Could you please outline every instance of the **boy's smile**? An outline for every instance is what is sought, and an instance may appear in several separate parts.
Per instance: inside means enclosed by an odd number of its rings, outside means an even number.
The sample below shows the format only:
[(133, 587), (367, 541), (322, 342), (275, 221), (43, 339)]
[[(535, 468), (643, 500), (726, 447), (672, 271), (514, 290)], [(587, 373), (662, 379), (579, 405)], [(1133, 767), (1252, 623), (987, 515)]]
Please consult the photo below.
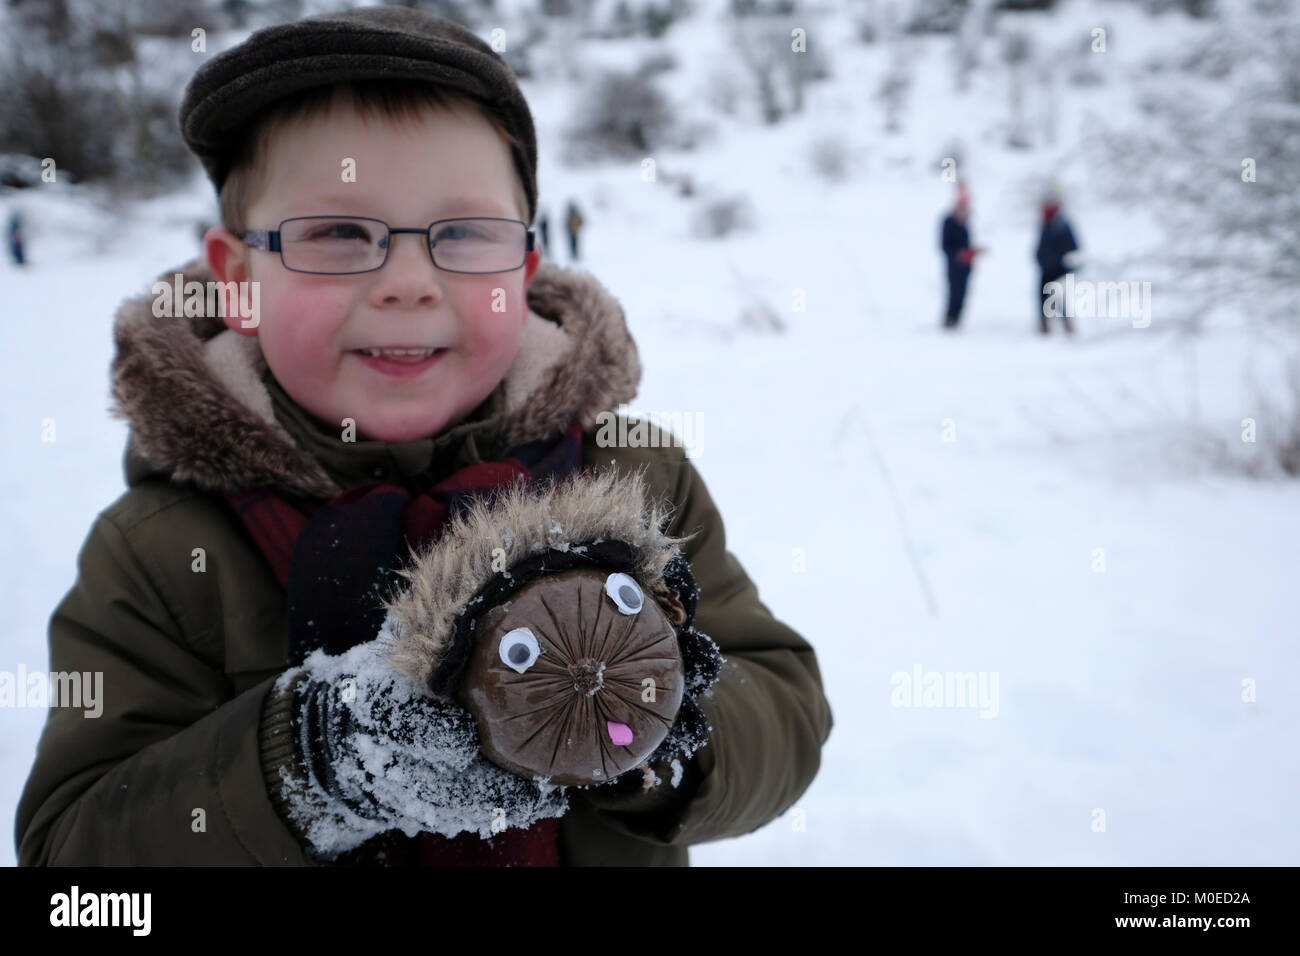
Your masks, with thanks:
[(354, 350), (352, 354), (358, 355), (373, 368), (386, 374), (401, 376), (416, 374), (428, 368), (448, 350), (444, 347), (432, 348), (421, 348), (409, 346)]
[[(427, 239), (419, 234), (392, 233), (385, 265), (375, 271), (343, 275), (311, 274), (286, 270), (279, 253), (247, 248), (239, 236), (214, 228), (205, 240), (212, 269), (222, 281), (251, 280), (260, 284), (261, 315), (258, 327), (244, 330), (236, 316), (227, 325), (241, 334), (258, 336), (268, 366), (289, 395), (330, 429), (343, 430), (347, 418), (367, 437), (392, 443), (427, 438), (466, 417), (494, 390), (514, 361), (527, 312), (525, 295), (540, 262), (539, 252), (528, 252), (524, 266), (508, 272), (469, 274), (446, 272), (434, 267)], [(362, 115), (344, 98), (325, 114), (294, 120), (270, 132), (246, 221), (251, 229), (276, 229), (284, 220), (307, 216), (369, 217), (404, 227), (455, 217), (487, 217), (522, 220), (527, 214), (509, 150), (484, 117), (472, 109), (426, 110), (404, 120)], [(349, 168), (355, 169), (355, 182), (344, 179)]]

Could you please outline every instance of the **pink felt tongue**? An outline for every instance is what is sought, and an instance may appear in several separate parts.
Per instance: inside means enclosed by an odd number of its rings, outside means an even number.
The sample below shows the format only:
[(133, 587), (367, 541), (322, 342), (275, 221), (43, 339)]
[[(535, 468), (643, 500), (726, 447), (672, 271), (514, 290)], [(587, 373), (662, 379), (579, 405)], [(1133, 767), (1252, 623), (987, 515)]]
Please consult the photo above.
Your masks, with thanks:
[(608, 732), (612, 741), (615, 745), (624, 746), (630, 745), (633, 740), (633, 732), (626, 724), (613, 721), (607, 721), (607, 726)]

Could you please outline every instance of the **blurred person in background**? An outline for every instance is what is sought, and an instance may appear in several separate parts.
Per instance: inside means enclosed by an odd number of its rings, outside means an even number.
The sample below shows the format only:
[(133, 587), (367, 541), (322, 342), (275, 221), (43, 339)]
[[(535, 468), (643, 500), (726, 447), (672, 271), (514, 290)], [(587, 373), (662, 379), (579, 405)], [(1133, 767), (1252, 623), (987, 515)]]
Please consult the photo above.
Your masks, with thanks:
[(543, 253), (548, 259), (551, 254), (549, 246), (549, 211), (544, 207), (540, 214), (538, 223)]
[[(1042, 221), (1036, 257), (1040, 270), (1039, 290), (1041, 296), (1039, 314), (1040, 332), (1045, 335), (1050, 332), (1048, 310), (1049, 292), (1046, 287), (1051, 282), (1058, 281), (1074, 270), (1073, 255), (1079, 248), (1071, 226), (1062, 213), (1060, 188), (1054, 185), (1045, 192), (1040, 205)], [(1063, 308), (1059, 317), (1066, 334), (1073, 334), (1074, 329), (1067, 311)]]
[(23, 229), (21, 213), (15, 209), (11, 214), (8, 227), (9, 246), (13, 262), (17, 265), (21, 266), (25, 264), (25, 238)]
[(570, 244), (571, 260), (576, 262), (579, 258), (579, 235), (585, 221), (574, 200), (570, 200), (567, 211), (566, 226)]
[(952, 211), (943, 221), (941, 231), (941, 249), (945, 257), (948, 283), (948, 299), (943, 327), (951, 329), (958, 327), (974, 258), (985, 249), (971, 246), (968, 223), (970, 202), (969, 191), (965, 184), (958, 184), (956, 200)]

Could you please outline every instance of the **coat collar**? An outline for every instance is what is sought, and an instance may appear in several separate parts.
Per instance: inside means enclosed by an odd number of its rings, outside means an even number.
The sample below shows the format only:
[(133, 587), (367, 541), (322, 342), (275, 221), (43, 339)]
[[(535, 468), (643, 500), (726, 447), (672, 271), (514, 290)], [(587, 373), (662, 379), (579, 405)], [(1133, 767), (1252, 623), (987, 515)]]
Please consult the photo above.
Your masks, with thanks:
[[(125, 461), (128, 485), (158, 474), (217, 493), (262, 486), (312, 498), (330, 497), (355, 484), (378, 479), (400, 480), (423, 476), (435, 480), (469, 463), (489, 459), (522, 442), (554, 436), (577, 418), (587, 430), (596, 427), (597, 415), (634, 399), (642, 370), (621, 306), (591, 274), (543, 262), (528, 293), (528, 314), (516, 360), (495, 390), (465, 419), (433, 437), (399, 444), (365, 439), (344, 443), (337, 430), (328, 431), (287, 395), (266, 366), (256, 339), (230, 332), (219, 317), (158, 317), (153, 314), (154, 291), (126, 300), (117, 313), (114, 330), (117, 351), (113, 364), (113, 414), (127, 421), (131, 431)], [(206, 282), (214, 278), (201, 259), (159, 277), (159, 282), (171, 284), (176, 272), (186, 281)]]

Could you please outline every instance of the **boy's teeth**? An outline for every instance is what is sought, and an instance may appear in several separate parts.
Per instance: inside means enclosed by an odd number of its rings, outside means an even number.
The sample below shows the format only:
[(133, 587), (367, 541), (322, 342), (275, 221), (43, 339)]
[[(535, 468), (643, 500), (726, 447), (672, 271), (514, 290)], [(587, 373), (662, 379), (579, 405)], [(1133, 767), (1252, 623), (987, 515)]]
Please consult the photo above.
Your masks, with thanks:
[(381, 349), (374, 348), (361, 350), (370, 357), (428, 357), (435, 353), (438, 349)]

